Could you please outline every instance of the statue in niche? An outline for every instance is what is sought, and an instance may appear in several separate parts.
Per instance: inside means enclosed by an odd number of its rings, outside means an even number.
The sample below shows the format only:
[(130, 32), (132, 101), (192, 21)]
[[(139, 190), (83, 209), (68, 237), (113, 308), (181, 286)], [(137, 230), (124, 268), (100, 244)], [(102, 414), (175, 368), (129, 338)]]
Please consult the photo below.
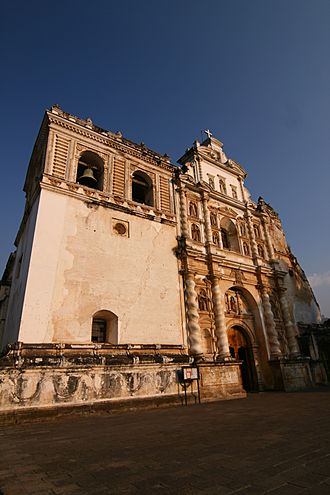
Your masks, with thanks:
[(198, 296), (198, 304), (200, 311), (208, 311), (208, 298), (205, 290), (203, 289), (201, 289)]
[(230, 310), (233, 312), (237, 313), (237, 304), (236, 300), (234, 296), (230, 296)]
[(211, 212), (210, 215), (210, 222), (212, 226), (217, 226), (217, 217), (215, 213), (213, 212)]
[(192, 202), (190, 202), (189, 207), (189, 215), (195, 217), (199, 216), (197, 214), (197, 207), (196, 203)]
[(201, 238), (200, 234), (200, 230), (198, 226), (195, 224), (193, 224), (191, 228), (191, 232), (192, 238), (194, 241), (200, 242)]
[(240, 313), (244, 315), (245, 314), (247, 315), (252, 313), (249, 306), (243, 294), (242, 293), (238, 293), (238, 300), (240, 309)]
[(213, 231), (212, 234), (213, 244), (215, 244), (217, 246), (221, 245), (220, 244), (219, 233), (217, 231)]
[(275, 319), (279, 319), (280, 317), (280, 313), (279, 304), (277, 300), (276, 295), (272, 294), (269, 296), (272, 312), (273, 314)]

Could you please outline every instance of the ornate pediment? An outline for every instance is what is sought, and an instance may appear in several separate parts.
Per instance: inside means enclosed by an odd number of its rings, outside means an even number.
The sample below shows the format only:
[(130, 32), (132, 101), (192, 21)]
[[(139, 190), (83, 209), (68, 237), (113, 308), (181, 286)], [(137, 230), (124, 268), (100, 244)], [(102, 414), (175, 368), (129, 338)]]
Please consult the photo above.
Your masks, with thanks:
[(227, 165), (228, 163), (228, 167), (232, 169), (232, 170), (240, 175), (244, 176), (244, 178), (247, 174), (245, 170), (243, 168), (239, 163), (231, 159), (229, 159)]
[(219, 209), (219, 212), (229, 217), (236, 218), (238, 215), (238, 213), (234, 210), (229, 207), (223, 207)]
[(223, 165), (227, 165), (228, 160), (222, 148), (220, 148), (217, 150), (210, 148), (200, 148), (199, 151), (200, 154), (204, 159), (209, 160), (223, 166)]

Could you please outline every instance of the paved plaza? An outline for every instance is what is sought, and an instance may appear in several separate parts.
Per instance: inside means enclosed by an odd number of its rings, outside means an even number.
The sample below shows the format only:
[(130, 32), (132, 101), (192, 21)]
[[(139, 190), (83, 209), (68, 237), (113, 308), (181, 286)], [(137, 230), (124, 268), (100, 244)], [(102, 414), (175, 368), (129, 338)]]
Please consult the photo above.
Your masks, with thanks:
[(301, 393), (268, 393), (252, 394), (246, 399), (154, 410), (62, 418), (51, 421), (2, 427), (0, 434), (1, 449), (0, 492), (4, 495), (165, 494), (255, 495), (264, 494), (278, 495), (313, 494), (317, 495), (330, 494), (330, 388)]

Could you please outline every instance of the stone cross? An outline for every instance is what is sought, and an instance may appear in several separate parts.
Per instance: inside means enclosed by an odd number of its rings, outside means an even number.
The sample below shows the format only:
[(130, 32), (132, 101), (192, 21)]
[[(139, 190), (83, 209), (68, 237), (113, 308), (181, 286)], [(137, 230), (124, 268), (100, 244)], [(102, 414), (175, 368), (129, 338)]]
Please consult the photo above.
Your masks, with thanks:
[(210, 140), (210, 137), (211, 139), (212, 134), (210, 130), (208, 129), (206, 130), (204, 130), (204, 132)]

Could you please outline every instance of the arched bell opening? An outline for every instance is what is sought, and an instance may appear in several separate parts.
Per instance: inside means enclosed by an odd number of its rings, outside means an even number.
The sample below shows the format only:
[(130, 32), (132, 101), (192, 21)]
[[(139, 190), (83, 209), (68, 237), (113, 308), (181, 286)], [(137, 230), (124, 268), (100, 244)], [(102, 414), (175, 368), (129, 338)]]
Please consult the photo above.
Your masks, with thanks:
[(93, 316), (92, 324), (91, 341), (95, 343), (105, 343), (118, 344), (118, 317), (113, 312), (106, 310), (97, 311)]
[(85, 151), (80, 157), (78, 161), (77, 174), (76, 178), (76, 182), (84, 186), (99, 190), (103, 190), (104, 174), (104, 167), (103, 160), (96, 153), (89, 151)]
[(258, 381), (254, 357), (252, 345), (250, 338), (244, 328), (238, 325), (235, 325), (228, 330), (229, 349), (232, 358), (241, 361), (241, 372), (243, 387), (247, 392), (258, 391)]
[(154, 202), (153, 185), (152, 179), (145, 173), (141, 171), (135, 171), (132, 176), (132, 200), (138, 203), (143, 204), (150, 206), (154, 206)]

